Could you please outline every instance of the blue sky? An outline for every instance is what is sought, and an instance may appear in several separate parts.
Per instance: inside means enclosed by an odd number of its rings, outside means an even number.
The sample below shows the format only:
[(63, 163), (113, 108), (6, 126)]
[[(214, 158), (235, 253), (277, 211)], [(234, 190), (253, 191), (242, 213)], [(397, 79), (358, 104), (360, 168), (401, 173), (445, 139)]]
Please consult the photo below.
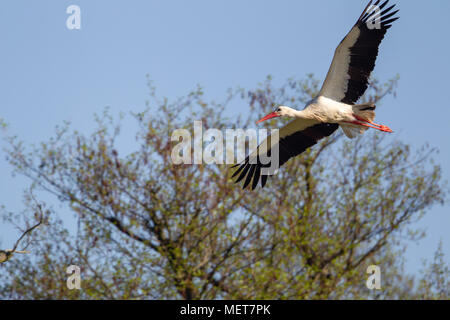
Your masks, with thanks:
[[(321, 80), (326, 75), (335, 47), (350, 29), (367, 3), (367, 0), (265, 1), (260, 0), (122, 1), (63, 1), (45, 0), (37, 1), (3, 0), (0, 12), (0, 31), (2, 42), (0, 53), (0, 116), (10, 124), (9, 130), (28, 143), (35, 143), (50, 138), (56, 125), (67, 119), (81, 132), (90, 132), (93, 128), (92, 114), (101, 112), (108, 105), (116, 115), (119, 111), (142, 111), (147, 97), (146, 74), (150, 75), (160, 95), (171, 97), (182, 96), (199, 84), (204, 87), (208, 97), (221, 101), (229, 87), (253, 87), (270, 73), (278, 82), (290, 77), (301, 78), (312, 72)], [(401, 18), (389, 32), (383, 43), (374, 76), (383, 81), (401, 74), (397, 98), (387, 97), (377, 112), (378, 121), (394, 129), (396, 138), (418, 148), (427, 142), (440, 150), (437, 160), (443, 167), (444, 179), (450, 180), (450, 145), (447, 132), (450, 116), (449, 90), (450, 50), (448, 15), (450, 11), (449, 0), (413, 1), (397, 0)], [(407, 252), (406, 271), (417, 273), (421, 266), (421, 258), (431, 259), (440, 239), (450, 262), (450, 213), (447, 205), (434, 207), (417, 225), (427, 230), (428, 236), (418, 244), (411, 243)], [(10, 210), (22, 210), (22, 191), (29, 183), (24, 177), (11, 177), (11, 168), (0, 155), (0, 202)], [(67, 30), (66, 25), (66, 8), (73, 4), (81, 7), (81, 30)], [(0, 244), (9, 248), (18, 235), (8, 226), (0, 225)], [(245, 110), (246, 105), (230, 104), (230, 113)], [(126, 136), (121, 146), (127, 149)]]

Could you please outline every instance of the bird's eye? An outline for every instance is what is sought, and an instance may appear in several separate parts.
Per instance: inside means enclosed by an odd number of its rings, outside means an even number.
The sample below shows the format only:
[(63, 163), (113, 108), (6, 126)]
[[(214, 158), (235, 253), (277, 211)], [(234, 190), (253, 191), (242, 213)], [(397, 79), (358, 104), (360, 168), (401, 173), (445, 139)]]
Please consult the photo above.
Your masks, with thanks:
[(279, 108), (278, 107), (277, 112), (281, 112), (281, 108)]

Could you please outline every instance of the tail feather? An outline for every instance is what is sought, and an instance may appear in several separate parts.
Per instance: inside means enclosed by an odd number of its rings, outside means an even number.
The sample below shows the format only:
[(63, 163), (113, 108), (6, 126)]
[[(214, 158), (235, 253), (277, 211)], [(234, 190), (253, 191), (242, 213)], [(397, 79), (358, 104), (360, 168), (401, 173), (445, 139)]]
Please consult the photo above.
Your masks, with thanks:
[(360, 134), (364, 133), (369, 128), (363, 127), (357, 127), (350, 125), (341, 125), (341, 128), (347, 137), (351, 139), (355, 138)]
[[(352, 105), (353, 113), (359, 117), (369, 122), (373, 122), (375, 118), (375, 111), (376, 107), (374, 103), (366, 103), (368, 104)], [(359, 126), (347, 125), (340, 125), (345, 134), (349, 138), (355, 138), (359, 134), (361, 134), (368, 130), (368, 128)]]
[(373, 122), (375, 118), (375, 111), (376, 107), (374, 103), (369, 103), (365, 104), (357, 105), (352, 106), (353, 110), (354, 113), (363, 119), (367, 121)]

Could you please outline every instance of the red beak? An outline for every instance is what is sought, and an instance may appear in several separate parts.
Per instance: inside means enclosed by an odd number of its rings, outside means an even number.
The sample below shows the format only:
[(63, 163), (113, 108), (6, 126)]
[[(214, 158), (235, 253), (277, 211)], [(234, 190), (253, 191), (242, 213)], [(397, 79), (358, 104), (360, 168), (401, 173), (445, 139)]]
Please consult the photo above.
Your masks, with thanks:
[(280, 117), (276, 112), (272, 112), (256, 122), (257, 124), (264, 121), (271, 119), (271, 118)]

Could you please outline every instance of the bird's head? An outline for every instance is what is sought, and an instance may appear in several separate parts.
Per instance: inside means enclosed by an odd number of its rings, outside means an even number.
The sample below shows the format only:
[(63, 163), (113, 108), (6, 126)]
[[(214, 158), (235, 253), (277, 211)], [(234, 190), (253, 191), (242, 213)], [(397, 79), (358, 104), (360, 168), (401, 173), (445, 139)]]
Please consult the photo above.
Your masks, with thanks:
[(295, 113), (293, 109), (289, 107), (285, 106), (278, 106), (276, 110), (270, 113), (264, 117), (257, 121), (257, 123), (259, 123), (268, 120), (272, 118), (279, 117), (295, 117)]

